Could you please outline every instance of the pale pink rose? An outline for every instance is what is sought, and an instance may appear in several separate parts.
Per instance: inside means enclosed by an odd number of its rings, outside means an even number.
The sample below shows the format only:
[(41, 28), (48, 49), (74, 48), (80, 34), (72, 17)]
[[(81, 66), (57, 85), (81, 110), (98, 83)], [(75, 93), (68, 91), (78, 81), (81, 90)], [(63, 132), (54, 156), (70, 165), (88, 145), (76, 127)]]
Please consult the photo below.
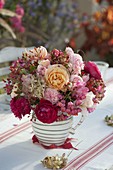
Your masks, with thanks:
[(69, 56), (70, 63), (72, 64), (73, 73), (76, 74), (81, 74), (81, 70), (85, 69), (84, 68), (84, 63), (81, 56), (78, 54), (74, 53), (74, 51), (69, 47), (67, 47), (65, 51), (66, 51), (66, 52)]
[(47, 101), (48, 100), (53, 104), (57, 103), (61, 97), (60, 93), (56, 90), (54, 89), (48, 88), (45, 90), (44, 97)]
[(84, 63), (81, 56), (78, 54), (72, 54), (74, 55), (70, 55), (69, 57), (71, 64), (72, 62), (73, 73), (76, 74), (81, 74), (81, 70), (85, 69), (84, 68)]
[(43, 60), (48, 58), (46, 58), (47, 56), (47, 51), (45, 47), (41, 46), (37, 48), (34, 48), (28, 51), (26, 50), (24, 54), (24, 55), (26, 58), (27, 59), (32, 58), (33, 56), (34, 60), (38, 61), (39, 60)]
[(68, 47), (67, 46), (65, 50), (66, 52), (69, 56), (74, 54), (74, 50), (73, 52), (72, 48)]
[(50, 65), (50, 61), (47, 59), (45, 60), (40, 60), (38, 63), (43, 66), (46, 67), (48, 67)]
[(47, 51), (45, 47), (41, 46), (37, 48), (35, 48), (35, 49), (40, 59), (45, 59), (47, 55)]
[(86, 94), (86, 98), (84, 100), (82, 105), (83, 107), (92, 108), (94, 104), (93, 99), (95, 96), (93, 93), (94, 92), (89, 92)]

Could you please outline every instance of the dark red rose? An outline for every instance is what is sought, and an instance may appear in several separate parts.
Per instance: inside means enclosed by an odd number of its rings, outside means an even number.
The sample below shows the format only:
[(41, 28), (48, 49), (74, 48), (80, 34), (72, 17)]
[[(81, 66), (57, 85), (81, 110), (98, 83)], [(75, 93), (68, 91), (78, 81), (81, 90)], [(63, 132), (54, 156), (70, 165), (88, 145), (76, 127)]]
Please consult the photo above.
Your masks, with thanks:
[(39, 104), (36, 106), (35, 113), (38, 119), (39, 120), (44, 123), (49, 123), (47, 124), (52, 123), (57, 120), (57, 116), (58, 110), (57, 109), (54, 105), (53, 106), (51, 102), (47, 100), (41, 99)]
[(30, 114), (31, 108), (29, 102), (26, 98), (22, 97), (18, 98), (12, 98), (12, 99), (10, 103), (11, 110), (14, 114), (16, 118), (17, 116), (19, 119), (23, 118), (21, 117), (27, 115), (25, 114)]
[(90, 62), (85, 62), (85, 67), (84, 68), (85, 72), (89, 73), (91, 76), (97, 79), (101, 79), (101, 74), (97, 66), (94, 62), (88, 61)]

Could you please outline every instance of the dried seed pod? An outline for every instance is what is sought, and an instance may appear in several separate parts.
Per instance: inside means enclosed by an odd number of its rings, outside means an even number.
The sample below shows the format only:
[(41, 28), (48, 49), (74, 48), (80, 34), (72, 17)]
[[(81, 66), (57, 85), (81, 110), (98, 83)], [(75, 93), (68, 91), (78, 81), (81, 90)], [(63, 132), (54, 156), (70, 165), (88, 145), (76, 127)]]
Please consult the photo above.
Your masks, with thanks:
[(61, 155), (63, 156), (59, 156), (59, 155), (49, 157), (49, 156), (46, 157), (41, 161), (44, 166), (45, 167), (49, 169), (57, 170), (62, 168), (66, 166), (67, 164), (67, 157), (66, 159), (65, 154), (65, 153)]
[(108, 126), (112, 126), (113, 128), (113, 114), (110, 116), (107, 115), (105, 118), (105, 122), (106, 122)]

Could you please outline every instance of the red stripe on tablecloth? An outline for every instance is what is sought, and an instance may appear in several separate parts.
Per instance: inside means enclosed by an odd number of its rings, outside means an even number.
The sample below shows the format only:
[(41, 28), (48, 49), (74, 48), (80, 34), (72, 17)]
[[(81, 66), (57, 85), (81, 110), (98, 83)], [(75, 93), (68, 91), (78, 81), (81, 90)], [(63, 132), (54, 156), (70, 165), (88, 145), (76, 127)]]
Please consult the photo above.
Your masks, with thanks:
[(24, 125), (29, 123), (29, 121), (25, 121), (27, 122), (24, 122), (16, 126), (15, 126), (12, 128), (2, 133), (1, 136), (2, 136), (10, 132), (12, 132), (12, 131), (17, 129), (23, 126), (24, 126)]
[[(105, 138), (101, 140), (97, 143), (95, 144), (84, 152), (80, 154), (80, 155), (76, 157), (76, 160), (78, 160), (81, 156), (87, 152), (88, 152), (99, 144), (101, 144), (103, 141), (104, 140), (111, 136), (111, 134), (109, 134), (109, 135), (105, 137)], [(74, 158), (68, 165), (72, 164), (75, 160)]]
[(64, 168), (64, 170), (70, 170), (70, 168), (73, 169), (71, 168), (76, 168), (82, 164), (84, 165), (85, 163), (83, 162), (87, 161), (91, 160), (89, 159), (94, 157), (103, 151), (109, 146), (113, 143), (113, 133), (112, 133), (97, 143), (81, 154), (77, 157), (72, 160), (67, 166), (67, 167)]
[(3, 133), (2, 134), (0, 138), (0, 143), (1, 143), (11, 137), (17, 134), (30, 127), (31, 127), (31, 123), (29, 122), (24, 122), (24, 123), (13, 128)]
[(84, 156), (83, 155), (82, 159), (79, 159), (79, 162), (74, 164), (73, 166), (77, 168), (75, 169), (77, 170), (82, 166), (84, 165), (90, 160), (96, 156), (103, 151), (109, 146), (113, 143), (113, 135), (104, 142), (100, 145), (97, 146), (92, 150)]
[(113, 141), (109, 143), (105, 146), (104, 147), (104, 148), (100, 150), (95, 153), (93, 154), (95, 155), (93, 155), (89, 158), (86, 160), (84, 161), (86, 162), (82, 162), (84, 163), (80, 165), (76, 170), (79, 170), (81, 168), (87, 163), (95, 157), (97, 156), (106, 149), (113, 144)]

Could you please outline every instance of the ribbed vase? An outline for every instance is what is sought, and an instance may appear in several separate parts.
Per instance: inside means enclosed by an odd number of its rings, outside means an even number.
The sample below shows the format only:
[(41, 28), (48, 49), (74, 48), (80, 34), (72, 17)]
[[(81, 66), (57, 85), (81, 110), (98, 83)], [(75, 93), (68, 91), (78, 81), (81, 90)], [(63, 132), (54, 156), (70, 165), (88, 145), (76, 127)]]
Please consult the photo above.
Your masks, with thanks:
[(34, 117), (32, 120), (32, 125), (34, 133), (38, 139), (41, 144), (48, 146), (52, 144), (54, 144), (58, 146), (64, 144), (65, 141), (68, 137), (72, 127), (73, 119), (74, 118), (70, 117), (66, 120), (57, 122), (50, 123), (52, 124), (43, 123)]

